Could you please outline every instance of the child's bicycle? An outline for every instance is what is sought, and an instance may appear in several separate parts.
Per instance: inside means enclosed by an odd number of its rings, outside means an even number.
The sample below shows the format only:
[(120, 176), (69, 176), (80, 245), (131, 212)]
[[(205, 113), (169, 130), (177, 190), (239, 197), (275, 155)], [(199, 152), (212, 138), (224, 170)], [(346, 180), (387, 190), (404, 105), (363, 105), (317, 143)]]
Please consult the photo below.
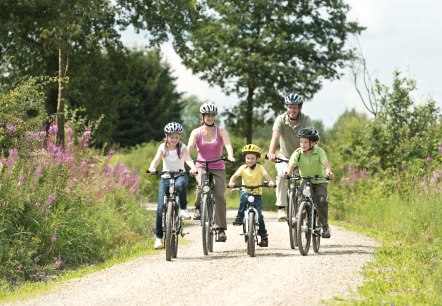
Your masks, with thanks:
[[(257, 245), (259, 245), (257, 231), (258, 233), (258, 212), (255, 206), (255, 196), (252, 194), (250, 194), (247, 199), (247, 204), (245, 208), (244, 214), (243, 225), (243, 233), (245, 241), (247, 244), (247, 254), (252, 257), (256, 256), (255, 255), (255, 241)], [(243, 187), (249, 189), (253, 192), (253, 190), (262, 187), (269, 187), (266, 182), (263, 184), (255, 186), (251, 186), (239, 184), (235, 184), (232, 188), (239, 188)]]
[(226, 157), (222, 157), (212, 160), (195, 160), (195, 162), (201, 163), (205, 165), (205, 169), (202, 175), (202, 183), (201, 190), (202, 188), (200, 207), (201, 217), (202, 235), (202, 239), (203, 251), (204, 255), (208, 255), (208, 252), (213, 252), (213, 248), (214, 238), (215, 236), (216, 241), (220, 241), (218, 237), (219, 232), (219, 228), (214, 227), (214, 210), (215, 202), (213, 190), (214, 182), (212, 174), (209, 171), (209, 164), (215, 162), (222, 160), (229, 161)]
[[(183, 220), (180, 216), (180, 210), (179, 199), (177, 191), (175, 188), (175, 181), (178, 176), (185, 175), (189, 173), (183, 170), (177, 171), (164, 171), (152, 173), (161, 176), (164, 175), (169, 175), (169, 187), (165, 194), (162, 216), (162, 226), (164, 243), (163, 244), (166, 249), (166, 260), (171, 262), (171, 258), (176, 258), (178, 250), (178, 237), (188, 234), (183, 232)], [(147, 173), (151, 173), (149, 170), (146, 170)]]
[(313, 186), (312, 181), (324, 181), (329, 180), (329, 178), (323, 177), (307, 177), (301, 176), (304, 182), (303, 182), (299, 196), (300, 196), (301, 200), (297, 216), (297, 238), (299, 245), (300, 254), (304, 256), (308, 254), (311, 241), (313, 240), (313, 249), (315, 253), (319, 252), (321, 236), (322, 236), (322, 228), (319, 223), (318, 220), (317, 206), (313, 198)]
[[(290, 243), (291, 248), (294, 249), (298, 246), (297, 233), (296, 219), (297, 213), (299, 207), (298, 196), (299, 192), (299, 188), (301, 177), (293, 171), (291, 176), (288, 179), (287, 202), (287, 221), (289, 229), (289, 233)], [(288, 159), (278, 157), (273, 160), (273, 162), (278, 163), (284, 162), (288, 163)], [(267, 154), (264, 159), (268, 159)]]

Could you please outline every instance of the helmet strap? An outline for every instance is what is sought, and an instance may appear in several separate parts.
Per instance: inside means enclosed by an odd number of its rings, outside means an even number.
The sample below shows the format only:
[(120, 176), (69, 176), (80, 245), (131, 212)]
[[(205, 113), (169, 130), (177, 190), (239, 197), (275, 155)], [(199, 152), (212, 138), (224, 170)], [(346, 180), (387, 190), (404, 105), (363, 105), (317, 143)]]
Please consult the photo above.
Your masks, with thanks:
[(214, 123), (210, 125), (208, 124), (204, 121), (203, 120), (204, 124), (205, 125), (209, 127), (212, 127), (216, 124)]
[(252, 170), (255, 169), (255, 168), (257, 164), (256, 162), (255, 164), (251, 166), (247, 166), (248, 168)]

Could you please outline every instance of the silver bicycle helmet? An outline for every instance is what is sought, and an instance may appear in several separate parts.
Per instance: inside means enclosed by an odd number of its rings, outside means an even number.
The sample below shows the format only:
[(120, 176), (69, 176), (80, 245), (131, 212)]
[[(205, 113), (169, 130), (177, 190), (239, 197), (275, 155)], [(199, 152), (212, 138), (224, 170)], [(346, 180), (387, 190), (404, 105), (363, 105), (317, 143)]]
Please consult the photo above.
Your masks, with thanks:
[(218, 111), (217, 112), (217, 107), (212, 103), (204, 103), (200, 108), (200, 113), (203, 114), (217, 115)]
[(289, 93), (285, 98), (285, 104), (288, 105), (302, 105), (304, 101), (303, 97), (297, 93)]
[(182, 134), (183, 132), (183, 128), (181, 124), (174, 122), (170, 122), (172, 123), (168, 123), (164, 128), (164, 132), (168, 134)]

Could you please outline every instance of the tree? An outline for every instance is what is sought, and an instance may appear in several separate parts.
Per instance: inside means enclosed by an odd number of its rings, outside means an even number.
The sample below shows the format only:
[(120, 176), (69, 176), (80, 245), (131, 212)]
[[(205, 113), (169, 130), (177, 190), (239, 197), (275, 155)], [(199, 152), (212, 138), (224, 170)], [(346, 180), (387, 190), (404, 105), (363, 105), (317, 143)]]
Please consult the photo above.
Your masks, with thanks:
[(240, 122), (245, 122), (247, 142), (251, 142), (253, 133), (253, 117), (254, 109), (264, 107), (268, 111), (283, 109), (282, 96), (289, 91), (298, 91), (308, 98), (319, 90), (324, 79), (334, 79), (340, 76), (339, 68), (352, 58), (352, 52), (344, 46), (349, 34), (359, 33), (362, 29), (357, 23), (347, 21), (348, 6), (342, 0), (324, 1), (306, 1), (246, 0), (214, 1), (208, 0), (200, 2), (200, 6), (187, 16), (194, 17), (190, 28), (177, 31), (179, 35), (174, 35), (176, 52), (182, 57), (184, 64), (210, 83), (221, 86), (227, 94), (235, 92), (241, 99), (239, 108), (243, 111), (238, 114)]

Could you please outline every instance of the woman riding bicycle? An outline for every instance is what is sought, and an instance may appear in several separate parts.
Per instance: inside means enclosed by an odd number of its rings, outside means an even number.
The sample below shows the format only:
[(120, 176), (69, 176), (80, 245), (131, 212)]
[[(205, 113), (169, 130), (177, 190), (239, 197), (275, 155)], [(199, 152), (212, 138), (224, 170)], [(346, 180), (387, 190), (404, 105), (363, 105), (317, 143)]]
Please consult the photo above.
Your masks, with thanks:
[[(317, 145), (319, 138), (319, 134), (317, 130), (311, 127), (307, 127), (300, 130), (297, 136), (300, 138), (300, 148), (296, 149), (290, 158), (286, 173), (286, 177), (290, 176), (294, 168), (298, 167), (301, 176), (316, 177), (328, 177), (329, 179), (333, 179), (334, 175), (330, 169), (330, 165), (327, 159), (325, 151)], [(319, 224), (323, 227), (322, 238), (330, 238), (331, 234), (329, 225), (328, 224), (328, 210), (327, 187), (327, 181), (313, 181), (313, 193), (315, 198), (315, 202), (318, 204)]]
[[(183, 130), (182, 126), (179, 123), (171, 122), (164, 127), (165, 141), (159, 146), (156, 154), (149, 167), (149, 172), (154, 174), (161, 158), (163, 162), (163, 171), (184, 171), (184, 161), (191, 169), (189, 174), (193, 175), (197, 172), (195, 165), (190, 156), (188, 149), (185, 144), (180, 141)], [(158, 204), (156, 214), (156, 239), (154, 247), (156, 249), (162, 249), (162, 240), (163, 236), (162, 223), (162, 217), (164, 202), (164, 196), (169, 187), (169, 176), (164, 174), (159, 185), (158, 198)], [(187, 175), (184, 174), (176, 177), (175, 185), (178, 193), (182, 219), (190, 220), (190, 215), (187, 209), (187, 193), (186, 189), (188, 180)]]
[[(200, 113), (202, 121), (202, 125), (191, 132), (188, 143), (189, 152), (192, 152), (196, 145), (198, 153), (198, 160), (213, 160), (222, 157), (223, 153), (223, 147), (227, 149), (228, 160), (234, 162), (233, 151), (229, 135), (226, 130), (215, 125), (215, 117), (217, 114), (217, 107), (211, 103), (204, 103), (200, 108)], [(225, 232), (227, 228), (226, 215), (226, 202), (224, 195), (226, 182), (225, 165), (224, 160), (209, 164), (209, 172), (213, 177), (215, 182), (214, 186), (215, 208), (215, 224), (219, 229), (218, 240), (224, 243), (227, 239)], [(198, 173), (196, 177), (198, 183), (194, 217), (195, 221), (200, 219), (200, 214), (199, 207), (201, 199), (201, 187), (204, 164), (197, 162)]]
[[(230, 179), (228, 186), (234, 188), (236, 179), (240, 177), (242, 178), (242, 185), (254, 186), (261, 185), (264, 177), (268, 182), (268, 187), (274, 187), (275, 183), (264, 167), (256, 162), (261, 157), (261, 149), (257, 146), (253, 144), (248, 144), (242, 148), (242, 154), (245, 160), (245, 165), (240, 166)], [(258, 220), (259, 226), (258, 235), (261, 236), (261, 240), (260, 247), (268, 247), (268, 237), (262, 213), (262, 203), (261, 196), (262, 192), (261, 187), (250, 192), (246, 189), (241, 190), (240, 197), (240, 204), (237, 215), (234, 222), (234, 225), (241, 225), (243, 222), (244, 215), (248, 197), (252, 193), (255, 199), (255, 207), (258, 212)]]

